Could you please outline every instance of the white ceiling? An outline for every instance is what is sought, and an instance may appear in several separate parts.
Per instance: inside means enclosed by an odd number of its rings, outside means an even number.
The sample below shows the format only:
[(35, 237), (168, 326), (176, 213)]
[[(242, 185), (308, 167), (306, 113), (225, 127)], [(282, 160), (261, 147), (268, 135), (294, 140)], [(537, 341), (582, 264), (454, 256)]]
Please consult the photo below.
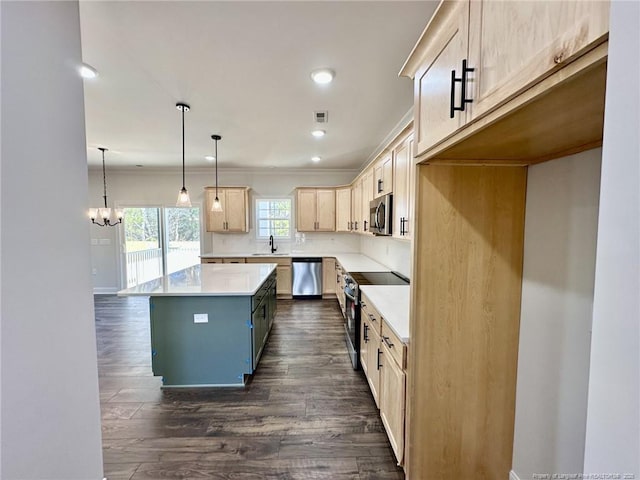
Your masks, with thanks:
[[(211, 165), (203, 156), (213, 153), (211, 134), (218, 133), (224, 138), (219, 142), (219, 168), (359, 168), (413, 105), (412, 81), (397, 74), (435, 8), (438, 1), (377, 1), (217, 2), (86, 1), (80, 3), (83, 60), (98, 70), (98, 78), (84, 81), (89, 165), (101, 164), (97, 146), (108, 147), (107, 166), (181, 166), (181, 116), (174, 104), (182, 100), (192, 107), (185, 115), (187, 168)], [(328, 110), (327, 136), (315, 140), (310, 133), (314, 126), (313, 110)], [(318, 86), (311, 81), (310, 72), (317, 67), (332, 67), (337, 76), (329, 86)], [(324, 159), (316, 164), (309, 159), (316, 154)]]

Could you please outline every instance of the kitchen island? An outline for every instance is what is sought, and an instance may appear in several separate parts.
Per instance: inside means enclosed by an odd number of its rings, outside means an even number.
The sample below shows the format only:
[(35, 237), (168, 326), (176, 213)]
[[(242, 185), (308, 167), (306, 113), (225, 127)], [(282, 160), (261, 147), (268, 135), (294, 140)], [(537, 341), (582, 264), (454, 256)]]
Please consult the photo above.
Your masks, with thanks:
[(118, 292), (118, 296), (149, 296), (152, 360), (153, 375), (162, 376), (164, 387), (221, 386), (233, 386), (244, 385), (248, 376), (255, 371), (275, 316), (276, 304), (276, 264), (204, 264), (191, 267)]

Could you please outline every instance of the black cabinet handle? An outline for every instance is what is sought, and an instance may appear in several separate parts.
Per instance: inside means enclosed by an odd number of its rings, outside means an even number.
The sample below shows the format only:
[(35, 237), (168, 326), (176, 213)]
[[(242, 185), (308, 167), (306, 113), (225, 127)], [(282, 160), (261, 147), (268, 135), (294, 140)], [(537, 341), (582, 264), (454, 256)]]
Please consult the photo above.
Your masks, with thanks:
[[(462, 76), (457, 79), (455, 70), (452, 70), (451, 75), (450, 109), (450, 118), (454, 118), (455, 111), (465, 111), (465, 104), (474, 102), (466, 97), (467, 74), (476, 70), (467, 66), (467, 59), (462, 59)], [(455, 106), (455, 83), (461, 83), (461, 93), (460, 106)]]
[(368, 343), (369, 340), (368, 335), (368, 325), (366, 324), (364, 324), (364, 339), (365, 343)]
[(382, 352), (378, 347), (377, 354), (377, 370), (381, 370), (380, 369), (382, 366), (380, 362), (380, 357), (382, 353)]
[(364, 224), (364, 230), (365, 232), (369, 230), (367, 230), (367, 225), (368, 223), (365, 219)]
[(357, 231), (358, 229), (358, 221), (353, 222), (355, 223), (355, 226), (354, 230)]
[(385, 336), (383, 336), (383, 340), (386, 345), (390, 348), (393, 348), (394, 344), (390, 342), (390, 341), (389, 337)]
[(369, 317), (372, 322), (375, 322), (376, 320), (375, 316), (372, 314), (368, 314)]
[(382, 179), (378, 179), (377, 184), (377, 189), (378, 193), (381, 193), (383, 190), (383, 181)]

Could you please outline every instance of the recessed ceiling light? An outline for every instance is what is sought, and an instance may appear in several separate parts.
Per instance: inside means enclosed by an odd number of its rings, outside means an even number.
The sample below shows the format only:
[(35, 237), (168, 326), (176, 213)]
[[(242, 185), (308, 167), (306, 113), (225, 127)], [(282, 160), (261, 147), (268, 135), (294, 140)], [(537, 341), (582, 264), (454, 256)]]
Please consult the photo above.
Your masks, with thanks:
[(205, 159), (209, 161), (213, 161), (215, 160), (215, 156), (210, 155), (206, 155), (205, 158)]
[(98, 77), (98, 73), (96, 69), (95, 69), (89, 65), (83, 63), (79, 68), (79, 72), (82, 78), (88, 79), (92, 79)]
[(318, 156), (314, 156), (310, 159), (314, 162), (319, 162), (321, 159), (322, 158)]
[(311, 72), (311, 77), (315, 83), (320, 84), (327, 84), (331, 82), (335, 76), (335, 72), (333, 70), (326, 68), (321, 68), (323, 69), (318, 69)]
[(311, 132), (311, 133), (314, 137), (319, 138), (323, 137), (326, 133), (325, 130), (318, 129)]

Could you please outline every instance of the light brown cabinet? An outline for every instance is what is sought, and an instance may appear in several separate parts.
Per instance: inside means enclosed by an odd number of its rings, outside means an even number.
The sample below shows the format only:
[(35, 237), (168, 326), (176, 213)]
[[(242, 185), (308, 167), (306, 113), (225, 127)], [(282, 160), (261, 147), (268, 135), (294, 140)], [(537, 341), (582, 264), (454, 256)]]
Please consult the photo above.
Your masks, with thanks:
[(218, 264), (223, 263), (223, 259), (221, 258), (201, 258), (201, 263), (204, 264)]
[(393, 219), (392, 235), (396, 238), (410, 239), (412, 233), (410, 209), (413, 190), (412, 192), (411, 183), (413, 179), (413, 173), (415, 169), (412, 156), (413, 144), (413, 136), (410, 135), (394, 148), (393, 152), (394, 158), (394, 184), (393, 207), (392, 211)]
[(374, 173), (373, 168), (369, 168), (362, 176), (362, 186), (361, 197), (362, 199), (360, 216), (362, 224), (361, 233), (367, 234), (371, 234), (370, 225), (369, 226), (370, 220), (370, 203), (374, 198)]
[[(380, 398), (379, 402), (381, 418), (391, 444), (399, 464), (403, 464), (404, 450), (405, 420), (406, 400), (406, 373), (396, 361), (393, 356), (387, 342), (381, 341), (380, 366)], [(392, 345), (397, 348), (397, 343)]]
[(216, 194), (215, 188), (211, 187), (205, 187), (205, 223), (207, 232), (224, 233), (245, 233), (249, 231), (248, 210), (248, 187), (227, 187), (218, 189), (218, 197), (222, 206), (222, 212), (212, 212), (211, 210)]
[(336, 295), (336, 277), (335, 279), (336, 262), (334, 258), (329, 257), (325, 257), (322, 261), (323, 277), (323, 296), (330, 298)]
[(296, 207), (297, 215), (297, 230), (300, 232), (312, 232), (323, 231), (328, 232), (335, 231), (336, 227), (336, 198), (334, 189), (323, 189), (299, 188), (297, 191), (297, 203)]
[(243, 257), (226, 257), (222, 259), (222, 263), (228, 264), (232, 264), (247, 263), (245, 258)]
[(292, 261), (290, 257), (279, 257), (267, 256), (263, 257), (255, 256), (250, 257), (246, 257), (246, 263), (277, 263), (276, 293), (278, 297), (287, 299), (292, 297), (292, 267), (291, 263)]
[(344, 269), (336, 259), (335, 264), (335, 278), (334, 280), (336, 284), (336, 295), (343, 317), (346, 317), (345, 303), (344, 282)]
[(469, 20), (469, 65), (475, 69), (470, 85), (473, 101), (470, 105), (467, 121), (478, 118), (514, 95), (519, 93), (552, 71), (557, 70), (592, 46), (606, 40), (609, 26), (609, 1), (549, 1), (527, 2), (497, 2), (485, 0), (470, 1)]
[(351, 215), (352, 209), (352, 202), (351, 187), (337, 188), (335, 192), (336, 198), (336, 231), (341, 232), (348, 232), (352, 230), (353, 224)]
[(352, 231), (357, 233), (361, 233), (363, 229), (362, 214), (362, 179), (360, 176), (354, 183), (352, 187)]
[(393, 191), (393, 157), (391, 151), (381, 159), (377, 163), (374, 167), (374, 198), (394, 192)]
[[(495, 2), (484, 0), (449, 0), (441, 3), (400, 73), (414, 79), (414, 97), (416, 144), (416, 156), (420, 156), (467, 125), (473, 123), (574, 61), (578, 57), (593, 49), (607, 40), (609, 1), (583, 1)], [(503, 138), (516, 128), (515, 124), (501, 132)], [(474, 156), (472, 149), (465, 154), (471, 159), (478, 160), (484, 157)], [(517, 102), (513, 104), (513, 110), (520, 108), (521, 104)], [(525, 119), (520, 118), (517, 126), (521, 125)], [(567, 75), (557, 83), (566, 81)]]

